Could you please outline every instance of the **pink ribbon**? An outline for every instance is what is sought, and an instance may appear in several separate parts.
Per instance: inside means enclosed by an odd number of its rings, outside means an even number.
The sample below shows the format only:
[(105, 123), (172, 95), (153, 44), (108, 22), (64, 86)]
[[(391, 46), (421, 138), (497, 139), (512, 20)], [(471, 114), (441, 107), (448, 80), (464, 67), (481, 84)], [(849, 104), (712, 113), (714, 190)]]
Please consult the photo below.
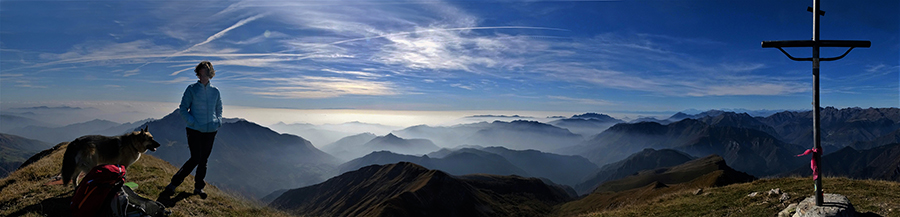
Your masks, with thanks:
[[(816, 159), (814, 156), (811, 161), (811, 168), (813, 171), (813, 176), (814, 180), (817, 179), (818, 179), (819, 173), (819, 171), (816, 163)], [(818, 153), (819, 151), (818, 149), (812, 148), (814, 149), (809, 149), (804, 152), (803, 154), (797, 155), (797, 157), (815, 153)]]

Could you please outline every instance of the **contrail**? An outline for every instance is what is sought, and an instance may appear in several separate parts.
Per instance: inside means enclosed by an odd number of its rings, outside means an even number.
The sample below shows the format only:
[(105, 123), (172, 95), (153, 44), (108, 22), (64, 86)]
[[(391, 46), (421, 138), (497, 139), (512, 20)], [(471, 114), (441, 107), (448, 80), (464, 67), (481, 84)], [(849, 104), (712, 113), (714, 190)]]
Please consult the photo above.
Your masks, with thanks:
[(427, 32), (448, 31), (478, 30), (491, 29), (536, 29), (545, 30), (566, 31), (570, 30), (556, 28), (540, 27), (516, 26), (497, 26), (495, 27), (468, 27), (456, 28), (436, 29), (432, 29), (415, 31), (394, 33), (360, 38), (351, 39), (334, 42), (329, 44), (333, 45), (362, 40), (367, 40), (377, 38), (382, 38), (391, 36), (404, 35)]
[[(190, 51), (195, 48), (206, 44), (223, 36), (228, 32), (234, 29), (244, 25), (249, 22), (253, 21), (262, 17), (266, 14), (260, 14), (255, 16), (243, 19), (239, 21), (233, 25), (209, 37), (204, 41), (194, 45), (184, 50), (175, 53), (171, 55), (169, 55), (162, 59), (163, 60), (176, 56), (179, 56), (185, 53)], [(152, 60), (152, 62), (148, 62), (138, 67), (133, 71), (135, 71), (149, 64), (157, 62)]]

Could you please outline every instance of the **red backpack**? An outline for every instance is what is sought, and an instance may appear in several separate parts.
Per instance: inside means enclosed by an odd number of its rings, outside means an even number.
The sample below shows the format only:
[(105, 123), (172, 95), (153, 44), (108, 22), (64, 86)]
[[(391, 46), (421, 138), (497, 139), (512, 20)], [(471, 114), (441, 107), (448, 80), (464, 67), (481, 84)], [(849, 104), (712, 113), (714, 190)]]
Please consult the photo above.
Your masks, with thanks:
[(70, 206), (73, 217), (90, 216), (104, 216), (108, 215), (109, 209), (103, 209), (108, 207), (110, 203), (110, 199), (121, 187), (125, 180), (125, 166), (121, 165), (99, 165), (91, 169), (89, 173), (84, 177), (78, 186), (72, 199)]

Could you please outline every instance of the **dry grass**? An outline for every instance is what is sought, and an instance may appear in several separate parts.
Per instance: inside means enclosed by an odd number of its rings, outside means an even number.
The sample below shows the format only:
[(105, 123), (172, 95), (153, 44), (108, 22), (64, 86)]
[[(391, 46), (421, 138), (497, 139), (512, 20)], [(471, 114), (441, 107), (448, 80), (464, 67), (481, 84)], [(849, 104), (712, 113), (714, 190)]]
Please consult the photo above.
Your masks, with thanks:
[[(787, 178), (763, 179), (748, 183), (730, 185), (721, 187), (705, 188), (701, 195), (694, 195), (692, 190), (684, 190), (663, 195), (653, 199), (615, 209), (590, 213), (570, 214), (561, 216), (773, 216), (790, 204), (799, 202), (812, 195), (813, 180), (808, 177), (791, 177)], [(900, 183), (880, 180), (859, 180), (828, 177), (823, 180), (824, 188), (826, 193), (835, 193), (847, 196), (858, 212), (870, 216), (900, 216)], [(767, 196), (767, 190), (778, 188), (790, 195), (790, 200), (784, 201), (779, 200), (780, 195)], [(747, 197), (751, 192), (760, 192), (757, 197)]]
[[(11, 174), (7, 177), (0, 180), (0, 216), (70, 216), (68, 205), (73, 193), (73, 186), (51, 185), (45, 185), (59, 174), (65, 145), (51, 154), (36, 162)], [(171, 207), (167, 209), (172, 211), (172, 216), (291, 216), (286, 213), (272, 209), (222, 191), (211, 185), (205, 189), (210, 197), (201, 200), (198, 196), (187, 193), (193, 190), (193, 177), (189, 176), (181, 186), (177, 189), (176, 194), (166, 205)], [(172, 176), (178, 169), (167, 162), (149, 155), (143, 155), (136, 163), (127, 169), (127, 181), (134, 182), (141, 185), (134, 190), (139, 194), (154, 200)]]

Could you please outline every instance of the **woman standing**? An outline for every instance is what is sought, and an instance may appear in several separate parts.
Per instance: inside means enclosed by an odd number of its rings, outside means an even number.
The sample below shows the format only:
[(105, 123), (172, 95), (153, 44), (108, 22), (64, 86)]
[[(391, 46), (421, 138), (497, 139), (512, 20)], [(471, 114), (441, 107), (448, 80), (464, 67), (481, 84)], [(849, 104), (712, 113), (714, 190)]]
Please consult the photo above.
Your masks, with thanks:
[(199, 81), (188, 86), (184, 92), (179, 108), (180, 115), (186, 123), (187, 138), (191, 156), (183, 165), (179, 171), (173, 176), (170, 183), (161, 194), (166, 195), (173, 195), (175, 190), (183, 181), (186, 176), (196, 167), (194, 193), (204, 199), (208, 196), (203, 189), (205, 185), (204, 179), (207, 171), (207, 161), (210, 155), (218, 128), (222, 125), (222, 102), (220, 96), (219, 91), (215, 86), (211, 85), (209, 80), (215, 76), (215, 71), (210, 61), (203, 61), (198, 64), (194, 70)]

